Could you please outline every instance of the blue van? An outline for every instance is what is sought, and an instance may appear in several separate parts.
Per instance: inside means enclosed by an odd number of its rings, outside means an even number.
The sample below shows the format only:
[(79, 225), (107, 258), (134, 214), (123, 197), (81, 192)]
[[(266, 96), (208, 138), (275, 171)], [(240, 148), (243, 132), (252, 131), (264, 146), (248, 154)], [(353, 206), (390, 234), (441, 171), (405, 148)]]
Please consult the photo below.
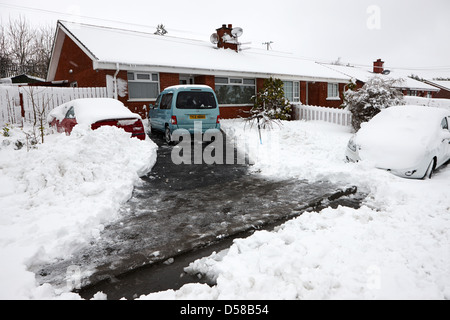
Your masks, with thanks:
[(179, 85), (169, 87), (162, 91), (158, 97), (154, 106), (150, 104), (149, 116), (149, 125), (152, 131), (159, 131), (164, 133), (166, 142), (171, 144), (172, 140), (172, 133), (178, 129), (187, 129), (192, 135), (194, 132), (194, 124), (200, 122), (202, 126), (202, 133), (209, 129), (215, 129), (220, 130), (220, 113), (216, 95), (214, 91), (211, 87), (204, 85)]

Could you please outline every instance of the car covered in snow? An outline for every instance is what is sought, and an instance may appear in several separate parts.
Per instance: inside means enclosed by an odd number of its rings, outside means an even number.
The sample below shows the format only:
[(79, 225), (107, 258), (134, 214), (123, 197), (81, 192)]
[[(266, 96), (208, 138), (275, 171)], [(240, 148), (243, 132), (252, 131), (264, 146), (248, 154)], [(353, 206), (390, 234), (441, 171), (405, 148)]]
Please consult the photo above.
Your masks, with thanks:
[(450, 111), (445, 109), (421, 106), (405, 105), (407, 106), (395, 106), (384, 109), (369, 121), (362, 124), (361, 129), (349, 140), (346, 150), (346, 159), (353, 162), (364, 160), (372, 161), (375, 167), (387, 170), (394, 174), (402, 177), (419, 179), (430, 178), (434, 171), (445, 163), (450, 160)]
[(87, 98), (85, 99), (76, 99), (61, 105), (53, 109), (49, 114), (47, 118), (49, 125), (60, 133), (64, 132), (69, 135), (76, 124), (88, 124), (93, 130), (103, 126), (115, 126), (123, 129), (127, 132), (131, 133), (131, 136), (145, 141), (146, 136), (142, 119), (140, 115), (132, 112), (121, 102), (117, 100), (108, 98)]
[(171, 144), (172, 140), (172, 133), (178, 129), (184, 129), (188, 131), (192, 134), (196, 129), (196, 125), (201, 124), (201, 130), (203, 134), (207, 130), (220, 130), (220, 113), (216, 95), (214, 91), (211, 87), (204, 85), (175, 85), (167, 88), (161, 92), (156, 101), (155, 105), (150, 105), (149, 116), (149, 125), (152, 131), (159, 131), (164, 133), (166, 142)]

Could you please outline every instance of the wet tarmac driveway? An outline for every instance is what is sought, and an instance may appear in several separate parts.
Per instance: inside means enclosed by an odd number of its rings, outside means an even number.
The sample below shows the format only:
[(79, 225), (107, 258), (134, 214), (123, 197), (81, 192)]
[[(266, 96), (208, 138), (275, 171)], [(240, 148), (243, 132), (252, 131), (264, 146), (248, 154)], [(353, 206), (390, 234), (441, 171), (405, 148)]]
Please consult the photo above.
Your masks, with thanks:
[[(143, 178), (141, 186), (136, 187), (132, 198), (121, 208), (124, 218), (105, 227), (99, 240), (92, 242), (90, 246), (82, 249), (70, 259), (50, 265), (30, 267), (36, 273), (39, 283), (47, 282), (64, 287), (67, 281), (67, 270), (73, 270), (73, 266), (77, 266), (82, 287), (91, 287), (96, 292), (95, 284), (110, 282), (134, 270), (166, 261), (170, 258), (179, 257), (186, 253), (201, 252), (205, 247), (225, 243), (233, 237), (249, 230), (259, 229), (282, 222), (316, 206), (340, 196), (347, 186), (337, 186), (324, 181), (312, 184), (305, 181), (293, 180), (275, 180), (263, 178), (257, 174), (250, 174), (248, 164), (207, 165), (173, 164), (171, 157), (172, 147), (165, 144), (159, 135), (151, 137), (159, 146), (157, 162), (149, 175)], [(347, 189), (347, 194), (353, 194), (357, 190)], [(131, 297), (133, 292), (119, 294)], [(176, 288), (169, 284), (163, 288)]]

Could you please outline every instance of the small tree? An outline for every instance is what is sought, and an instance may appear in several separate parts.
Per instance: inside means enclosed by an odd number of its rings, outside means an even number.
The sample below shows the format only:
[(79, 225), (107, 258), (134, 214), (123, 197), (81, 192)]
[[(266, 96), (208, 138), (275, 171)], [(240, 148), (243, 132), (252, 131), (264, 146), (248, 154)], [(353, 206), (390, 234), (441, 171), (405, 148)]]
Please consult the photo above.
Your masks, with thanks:
[(381, 110), (391, 106), (404, 104), (403, 95), (400, 91), (394, 88), (395, 84), (402, 81), (397, 79), (387, 78), (383, 78), (380, 76), (374, 76), (367, 81), (361, 89), (355, 91), (353, 90), (347, 90), (344, 94), (344, 100), (348, 109), (352, 114), (352, 125), (355, 131), (359, 130), (361, 126), (361, 123), (368, 121), (381, 111)]
[(291, 117), (290, 113), (292, 109), (289, 100), (285, 98), (285, 95), (283, 87), (283, 82), (279, 79), (275, 79), (271, 77), (271, 78), (265, 80), (263, 89), (254, 96), (252, 98), (254, 105), (250, 112), (251, 116), (247, 120), (253, 123), (256, 121), (260, 122), (263, 128), (270, 127), (273, 121), (282, 120), (289, 120)]

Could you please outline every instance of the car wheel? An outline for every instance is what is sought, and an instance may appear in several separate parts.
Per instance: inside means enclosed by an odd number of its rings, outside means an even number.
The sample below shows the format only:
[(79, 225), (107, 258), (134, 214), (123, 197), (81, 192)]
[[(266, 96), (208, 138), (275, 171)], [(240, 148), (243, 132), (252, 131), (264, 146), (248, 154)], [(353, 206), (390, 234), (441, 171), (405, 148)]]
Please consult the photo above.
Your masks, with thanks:
[(164, 135), (166, 143), (171, 144), (172, 144), (173, 140), (172, 142), (172, 135), (169, 127), (167, 126), (165, 130), (165, 134)]
[(431, 178), (433, 174), (435, 169), (436, 160), (437, 159), (433, 158), (430, 163), (426, 172), (426, 173), (424, 177), (424, 179), (431, 179)]

